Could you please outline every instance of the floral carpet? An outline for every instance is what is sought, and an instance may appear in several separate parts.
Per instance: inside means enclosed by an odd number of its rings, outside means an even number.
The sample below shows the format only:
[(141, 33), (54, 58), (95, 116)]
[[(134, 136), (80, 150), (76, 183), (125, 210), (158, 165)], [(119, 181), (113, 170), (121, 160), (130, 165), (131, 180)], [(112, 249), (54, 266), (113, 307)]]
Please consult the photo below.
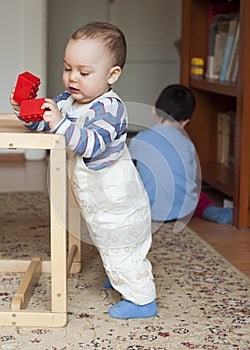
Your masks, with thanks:
[[(98, 253), (94, 247), (83, 243), (82, 269), (81, 273), (68, 277), (68, 325), (61, 328), (21, 327), (11, 326), (0, 326), (0, 350), (28, 349), (55, 350), (91, 349), (104, 350), (176, 350), (187, 349), (228, 350), (235, 349), (250, 350), (250, 301), (249, 297), (250, 283), (249, 279), (235, 268), (187, 227), (178, 233), (173, 233), (173, 223), (166, 223), (159, 227), (153, 235), (153, 244), (149, 256), (152, 263), (157, 291), (157, 300), (159, 312), (156, 317), (145, 319), (117, 320), (110, 317), (107, 312), (108, 307), (120, 300), (120, 296), (115, 290), (102, 288), (106, 277)], [(49, 259), (49, 203), (46, 194), (42, 193), (25, 192), (0, 194), (0, 251), (1, 259), (28, 259), (35, 256), (40, 256), (44, 259)], [(13, 296), (23, 275), (19, 273), (0, 273), (0, 309), (9, 308)], [(50, 274), (43, 274), (36, 286), (29, 304), (29, 309), (50, 308)]]

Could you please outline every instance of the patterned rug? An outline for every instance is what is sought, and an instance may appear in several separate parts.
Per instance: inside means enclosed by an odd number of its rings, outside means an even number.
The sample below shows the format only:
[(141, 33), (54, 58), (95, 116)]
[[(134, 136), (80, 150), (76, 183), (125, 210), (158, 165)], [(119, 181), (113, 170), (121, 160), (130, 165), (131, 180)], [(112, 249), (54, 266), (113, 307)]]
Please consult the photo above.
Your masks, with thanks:
[[(80, 274), (70, 276), (68, 280), (68, 325), (62, 328), (49, 328), (0, 326), (0, 350), (28, 349), (55, 350), (91, 349), (104, 350), (172, 350), (191, 349), (224, 350), (236, 349), (245, 350), (250, 349), (250, 301), (249, 297), (250, 281), (220, 255), (188, 228), (184, 228), (182, 232), (173, 233), (173, 225), (168, 223), (161, 226), (153, 235), (153, 243), (150, 255), (157, 289), (159, 312), (156, 317), (147, 319), (117, 320), (110, 317), (107, 313), (108, 307), (120, 300), (120, 295), (114, 290), (106, 290), (102, 287), (106, 277), (99, 256), (94, 247), (83, 243), (83, 268)], [(18, 258), (23, 259), (35, 256), (41, 256), (45, 259), (49, 259), (49, 202), (45, 193), (14, 193), (0, 194), (0, 253), (2, 259)], [(23, 275), (19, 273), (0, 273), (0, 309), (9, 308), (11, 300)], [(43, 274), (30, 301), (29, 308), (50, 308), (50, 275)]]

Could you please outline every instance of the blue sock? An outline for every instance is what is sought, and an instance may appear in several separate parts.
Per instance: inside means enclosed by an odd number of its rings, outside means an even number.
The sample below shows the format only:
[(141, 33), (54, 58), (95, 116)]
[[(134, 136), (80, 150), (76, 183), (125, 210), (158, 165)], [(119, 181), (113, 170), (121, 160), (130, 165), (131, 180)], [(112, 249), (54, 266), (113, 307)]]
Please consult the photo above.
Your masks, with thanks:
[(156, 302), (155, 300), (147, 304), (143, 305), (138, 305), (131, 302), (127, 300), (123, 300), (121, 301), (115, 305), (109, 308), (108, 313), (109, 313), (111, 317), (120, 319), (141, 318), (145, 318), (152, 317), (156, 315), (158, 311)]
[(105, 282), (104, 283), (103, 288), (112, 289), (113, 289), (113, 287), (109, 279), (107, 278)]
[(233, 208), (222, 208), (214, 206), (209, 206), (204, 210), (202, 214), (202, 218), (209, 221), (215, 222), (219, 224), (232, 224), (233, 222)]

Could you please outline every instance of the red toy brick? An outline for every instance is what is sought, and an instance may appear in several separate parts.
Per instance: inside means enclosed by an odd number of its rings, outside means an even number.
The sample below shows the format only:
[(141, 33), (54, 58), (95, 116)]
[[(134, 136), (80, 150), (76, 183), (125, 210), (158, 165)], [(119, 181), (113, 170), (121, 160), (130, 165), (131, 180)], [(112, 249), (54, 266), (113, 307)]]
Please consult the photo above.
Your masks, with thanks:
[(20, 103), (25, 100), (32, 99), (34, 99), (37, 95), (40, 83), (40, 79), (34, 75), (28, 72), (23, 72), (25, 73), (19, 74), (17, 81), (13, 98), (16, 102)]
[(19, 113), (20, 118), (26, 122), (26, 123), (38, 121), (38, 122), (43, 120), (43, 116), (45, 111), (45, 109), (40, 109), (43, 104), (45, 100), (45, 98), (38, 98), (40, 99), (35, 99), (25, 100), (21, 102), (20, 111), (20, 115)]

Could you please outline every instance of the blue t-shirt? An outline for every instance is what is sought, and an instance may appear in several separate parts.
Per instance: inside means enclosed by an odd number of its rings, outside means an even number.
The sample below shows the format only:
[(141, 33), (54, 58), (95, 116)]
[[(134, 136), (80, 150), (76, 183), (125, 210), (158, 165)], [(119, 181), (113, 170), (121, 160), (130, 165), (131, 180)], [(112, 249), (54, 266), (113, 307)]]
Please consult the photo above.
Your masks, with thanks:
[(198, 164), (194, 146), (183, 131), (171, 126), (161, 125), (157, 125), (149, 129), (141, 132), (131, 139), (129, 148), (132, 158), (136, 162), (136, 166), (148, 195), (150, 202), (152, 220), (159, 221), (167, 221), (182, 218), (193, 213), (197, 205), (199, 188), (198, 173)]

